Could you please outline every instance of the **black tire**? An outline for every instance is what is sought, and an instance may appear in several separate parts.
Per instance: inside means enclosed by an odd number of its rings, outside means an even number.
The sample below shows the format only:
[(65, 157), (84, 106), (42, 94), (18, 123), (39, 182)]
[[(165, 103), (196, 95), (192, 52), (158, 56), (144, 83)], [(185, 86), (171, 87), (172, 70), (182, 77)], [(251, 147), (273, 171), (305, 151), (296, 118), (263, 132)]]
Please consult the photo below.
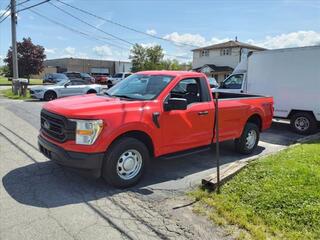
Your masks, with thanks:
[(290, 124), (293, 131), (297, 133), (302, 135), (306, 135), (314, 133), (317, 131), (317, 122), (313, 114), (306, 112), (298, 112), (294, 114), (293, 114), (290, 119)]
[(88, 94), (98, 93), (93, 89), (91, 89), (87, 91), (87, 95)]
[[(103, 166), (102, 171), (102, 177), (109, 183), (113, 186), (119, 188), (126, 188), (134, 185), (138, 183), (141, 178), (143, 174), (150, 157), (148, 150), (145, 144), (138, 140), (134, 138), (128, 137), (123, 137), (113, 143), (107, 152), (105, 157)], [(136, 175), (129, 179), (122, 179), (124, 178), (119, 176), (122, 174), (117, 172), (121, 170), (117, 162), (123, 161), (123, 170), (125, 170), (124, 163), (125, 160), (121, 160), (121, 156), (125, 157), (123, 154), (130, 150), (138, 151), (141, 157), (141, 165), (140, 169), (136, 174)], [(121, 176), (126, 176), (125, 174)]]
[(108, 89), (112, 87), (113, 85), (111, 81), (108, 81), (107, 84)]
[[(239, 138), (235, 140), (235, 147), (236, 151), (242, 154), (250, 154), (255, 150), (257, 146), (259, 141), (260, 135), (259, 127), (256, 124), (248, 122), (245, 127), (242, 134)], [(247, 141), (248, 136), (250, 132), (251, 132), (254, 131), (256, 135), (254, 144), (248, 144)]]
[(49, 101), (53, 100), (57, 98), (57, 94), (53, 91), (47, 91), (44, 95), (44, 99), (45, 101)]

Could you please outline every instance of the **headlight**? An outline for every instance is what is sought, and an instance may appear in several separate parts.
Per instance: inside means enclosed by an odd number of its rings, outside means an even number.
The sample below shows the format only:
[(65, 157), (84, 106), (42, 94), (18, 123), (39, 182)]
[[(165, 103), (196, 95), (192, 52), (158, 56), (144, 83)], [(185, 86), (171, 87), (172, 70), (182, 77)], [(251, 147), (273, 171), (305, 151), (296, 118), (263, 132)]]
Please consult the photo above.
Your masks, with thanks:
[(92, 145), (96, 140), (101, 132), (101, 131), (103, 127), (103, 121), (101, 120), (86, 120), (70, 119), (71, 121), (75, 121), (76, 123), (76, 144), (88, 145)]
[(32, 90), (37, 93), (44, 91), (41, 89), (37, 89), (39, 90)]

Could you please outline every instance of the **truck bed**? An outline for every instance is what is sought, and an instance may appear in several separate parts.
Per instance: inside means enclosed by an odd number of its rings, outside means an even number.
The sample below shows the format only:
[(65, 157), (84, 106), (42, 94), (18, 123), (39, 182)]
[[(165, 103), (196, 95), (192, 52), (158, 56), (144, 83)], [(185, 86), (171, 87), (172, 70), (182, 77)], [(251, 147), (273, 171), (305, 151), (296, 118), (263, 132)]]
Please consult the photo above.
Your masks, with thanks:
[[(229, 99), (246, 98), (263, 98), (267, 96), (259, 95), (251, 94), (241, 93), (237, 93), (223, 92), (219, 92), (219, 95), (218, 99)], [(212, 91), (213, 98), (215, 98), (215, 94), (214, 93), (216, 92)]]

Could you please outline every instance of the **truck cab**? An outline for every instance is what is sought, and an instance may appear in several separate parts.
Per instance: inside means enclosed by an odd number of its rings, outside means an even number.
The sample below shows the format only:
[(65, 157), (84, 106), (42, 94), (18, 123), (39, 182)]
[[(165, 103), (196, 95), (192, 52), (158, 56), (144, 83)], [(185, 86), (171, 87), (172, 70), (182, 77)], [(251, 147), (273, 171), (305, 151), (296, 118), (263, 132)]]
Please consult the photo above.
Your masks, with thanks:
[(245, 91), (245, 86), (246, 80), (245, 82), (246, 77), (246, 73), (245, 72), (241, 72), (239, 73), (234, 73), (227, 77), (221, 84), (218, 89), (222, 92), (240, 93), (244, 93)]

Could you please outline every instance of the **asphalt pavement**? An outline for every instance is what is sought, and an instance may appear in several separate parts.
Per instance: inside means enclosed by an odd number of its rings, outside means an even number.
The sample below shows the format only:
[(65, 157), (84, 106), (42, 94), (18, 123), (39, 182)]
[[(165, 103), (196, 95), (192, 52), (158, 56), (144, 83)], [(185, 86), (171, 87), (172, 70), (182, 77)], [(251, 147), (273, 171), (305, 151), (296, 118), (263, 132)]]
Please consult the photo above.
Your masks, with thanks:
[[(214, 151), (208, 151), (197, 154), (175, 159), (155, 159), (139, 185), (127, 190), (117, 190), (108, 185), (102, 179), (94, 180), (80, 176), (49, 161), (37, 149), (37, 136), (40, 125), (40, 112), (43, 102), (33, 100), (27, 101), (0, 99), (0, 176), (2, 180), (0, 191), (0, 239), (226, 239), (233, 238), (221, 229), (202, 218), (193, 214), (191, 206), (186, 207), (190, 201), (185, 195), (187, 191), (199, 185), (202, 179), (216, 170), (215, 155)], [(274, 122), (271, 129), (262, 134), (260, 143), (252, 158), (278, 151), (295, 142), (302, 136), (290, 132), (288, 124)], [(221, 143), (221, 161), (223, 166), (246, 157), (235, 153), (231, 142)]]

